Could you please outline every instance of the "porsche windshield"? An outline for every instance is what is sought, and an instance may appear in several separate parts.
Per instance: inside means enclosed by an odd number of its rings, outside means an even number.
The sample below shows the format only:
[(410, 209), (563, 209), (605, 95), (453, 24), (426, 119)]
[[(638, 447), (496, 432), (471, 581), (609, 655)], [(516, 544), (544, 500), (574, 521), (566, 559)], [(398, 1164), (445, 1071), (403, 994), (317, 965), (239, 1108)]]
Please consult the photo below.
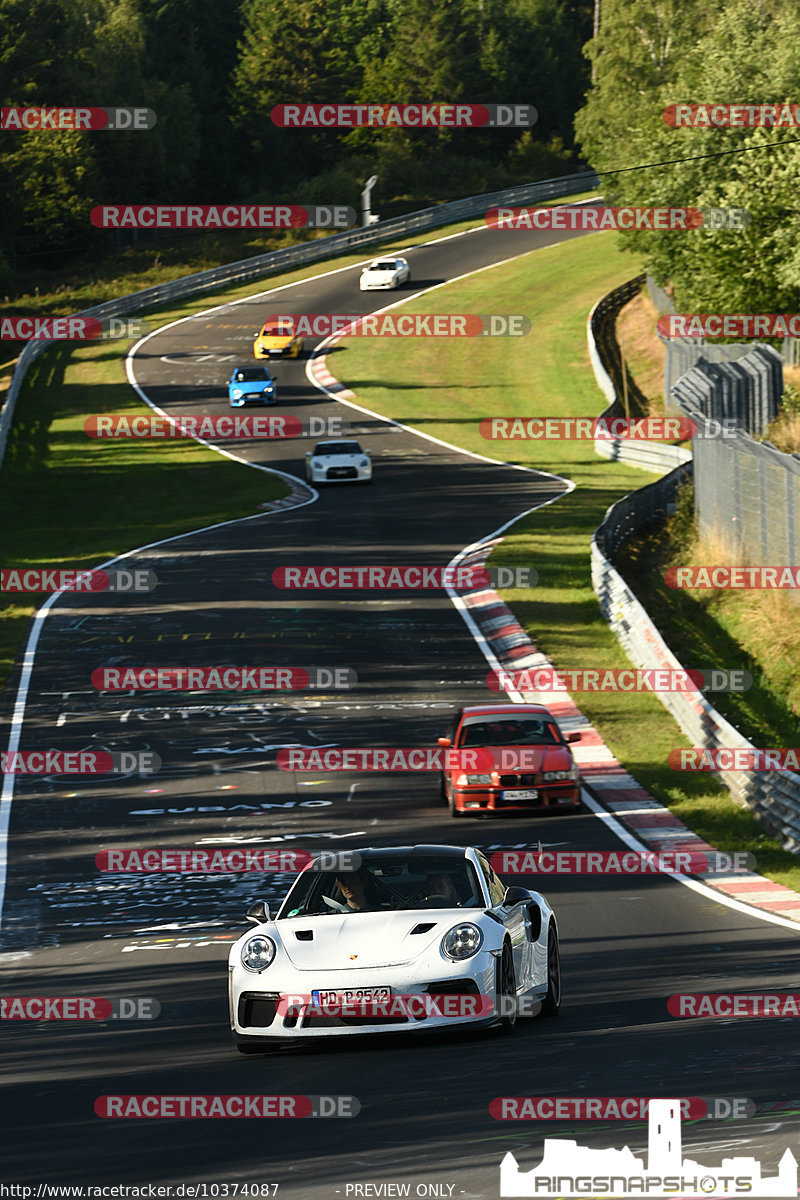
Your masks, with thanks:
[(564, 744), (551, 717), (526, 716), (516, 717), (510, 714), (507, 716), (467, 718), (463, 723), (458, 742), (459, 748), (474, 747), (488, 747), (508, 745), (545, 745)]
[(481, 908), (484, 904), (474, 865), (461, 857), (415, 856), (411, 857), (365, 856), (359, 870), (340, 873), (306, 871), (299, 876), (286, 898), (277, 919), (299, 916), (409, 910), (431, 910), (445, 908)]

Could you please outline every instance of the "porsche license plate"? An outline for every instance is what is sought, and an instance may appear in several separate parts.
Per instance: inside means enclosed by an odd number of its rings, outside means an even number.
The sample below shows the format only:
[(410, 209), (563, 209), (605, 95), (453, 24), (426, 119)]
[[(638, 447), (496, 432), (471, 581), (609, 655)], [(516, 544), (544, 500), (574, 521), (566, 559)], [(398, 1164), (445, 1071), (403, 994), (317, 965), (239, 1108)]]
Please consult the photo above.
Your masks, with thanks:
[(362, 1003), (386, 1002), (391, 998), (391, 987), (384, 987), (368, 987), (348, 989), (322, 990), (312, 990), (312, 1004), (317, 1007), (352, 1005)]
[(537, 790), (533, 789), (520, 789), (518, 790), (504, 790), (502, 793), (502, 798), (509, 801), (518, 800), (534, 800), (539, 798), (539, 794)]

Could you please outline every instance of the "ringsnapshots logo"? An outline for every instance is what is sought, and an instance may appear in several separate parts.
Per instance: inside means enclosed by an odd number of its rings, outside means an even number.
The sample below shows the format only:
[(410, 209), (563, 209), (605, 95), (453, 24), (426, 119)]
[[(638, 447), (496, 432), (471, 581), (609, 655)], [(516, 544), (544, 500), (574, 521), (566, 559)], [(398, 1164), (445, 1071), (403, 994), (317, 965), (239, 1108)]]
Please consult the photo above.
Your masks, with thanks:
[(669, 207), (661, 208), (637, 206), (617, 207), (570, 205), (566, 206), (518, 207), (492, 207), (487, 210), (485, 221), (487, 228), (498, 230), (576, 230), (585, 231), (623, 230), (646, 231), (738, 230), (747, 228), (752, 222), (752, 215), (746, 210), (739, 208), (711, 208), (703, 210), (689, 207)]
[(224, 666), (198, 667), (151, 667), (118, 668), (101, 667), (92, 672), (91, 683), (96, 690), (104, 692), (113, 691), (133, 692), (138, 691), (268, 691), (347, 690), (355, 686), (358, 680), (354, 669), (346, 667), (246, 667)]
[(314, 852), (304, 849), (283, 848), (278, 850), (223, 848), (205, 850), (195, 848), (104, 849), (95, 855), (95, 865), (101, 872), (158, 874), (168, 873), (292, 873), (304, 871), (321, 872), (357, 872), (361, 866), (362, 860), (360, 854), (354, 851), (324, 851)]
[(334, 335), (345, 335), (351, 337), (429, 337), (440, 338), (515, 337), (527, 336), (532, 330), (532, 320), (523, 314), (428, 314), (388, 312), (375, 314), (279, 314), (267, 317), (264, 324), (289, 335), (322, 338)]
[(26, 997), (0, 997), (0, 1021), (68, 1021), (75, 1020), (101, 1022), (112, 1020), (155, 1020), (161, 1012), (161, 1006), (158, 1000), (152, 997), (127, 997), (110, 999), (102, 997), (26, 996)]
[(179, 1118), (188, 1119), (233, 1118), (283, 1119), (292, 1118), (340, 1118), (357, 1116), (361, 1107), (357, 1097), (341, 1095), (261, 1095), (222, 1094), (178, 1095), (155, 1094), (134, 1095), (102, 1095), (94, 1101), (94, 1112), (100, 1118)]
[[(578, 1121), (639, 1121), (648, 1119), (652, 1099), (643, 1097), (564, 1097), (518, 1096), (514, 1097), (496, 1097), (489, 1105), (489, 1113), (495, 1120)], [(752, 1118), (758, 1107), (750, 1098), (706, 1097), (690, 1097), (679, 1100), (682, 1119), (687, 1120), (742, 1120)]]
[(140, 776), (149, 776), (157, 773), (161, 766), (161, 758), (151, 751), (127, 751), (117, 752), (95, 751), (66, 751), (49, 748), (44, 750), (0, 752), (0, 774), (13, 775), (38, 775), (47, 776), (129, 774), (138, 772)]
[(104, 570), (97, 569), (85, 570), (64, 570), (57, 568), (0, 568), (0, 592), (11, 593), (107, 592), (122, 594), (139, 594), (152, 592), (159, 585), (155, 571), (142, 569), (126, 570), (122, 569)]
[(493, 670), (486, 677), (487, 686), (491, 691), (546, 692), (699, 692), (703, 691), (744, 692), (752, 686), (752, 677), (746, 670), (647, 668), (581, 668), (569, 670), (558, 670), (548, 667), (515, 671)]
[(157, 122), (157, 115), (152, 109), (144, 107), (121, 108), (28, 106), (24, 107), (4, 107), (0, 108), (0, 130), (22, 132), (36, 130), (56, 131), (71, 130), (96, 131), (142, 131), (154, 128)]
[(800, 567), (787, 565), (773, 566), (736, 566), (717, 564), (692, 566), (671, 566), (664, 571), (664, 581), (667, 587), (674, 589), (759, 590), (795, 590), (800, 588)]
[(695, 1160), (683, 1157), (681, 1127), (681, 1099), (653, 1099), (649, 1102), (647, 1159), (635, 1156), (627, 1146), (623, 1150), (580, 1146), (573, 1140), (556, 1138), (544, 1139), (542, 1161), (530, 1170), (521, 1171), (514, 1155), (508, 1151), (500, 1164), (500, 1196), (508, 1198), (551, 1197), (591, 1197), (647, 1196), (655, 1200), (680, 1197), (684, 1199), (727, 1200), (739, 1196), (796, 1197), (798, 1177), (797, 1160), (788, 1148), (780, 1159), (776, 1175), (764, 1175), (759, 1159), (741, 1156), (723, 1159), (721, 1167), (707, 1167)]
[(459, 128), (532, 128), (538, 118), (537, 110), (531, 104), (419, 103), (398, 103), (372, 102), (335, 104), (327, 103), (279, 104), (273, 108), (270, 115), (273, 124), (283, 129), (330, 128), (348, 129), (361, 128)]
[(149, 324), (141, 319), (112, 317), (102, 320), (76, 315), (67, 317), (45, 318), (22, 316), (14, 317), (8, 316), (0, 317), (0, 340), (15, 341), (42, 340), (87, 340), (138, 339), (151, 332)]
[(800, 314), (733, 314), (727, 313), (705, 314), (681, 314), (673, 313), (659, 316), (656, 327), (658, 333), (667, 338), (734, 338), (742, 340), (750, 340), (758, 338), (800, 338)]
[(258, 229), (282, 230), (306, 228), (313, 229), (348, 229), (357, 223), (355, 209), (344, 205), (170, 205), (98, 205), (91, 210), (90, 219), (93, 226), (104, 229)]
[(665, 124), (673, 128), (794, 128), (800, 125), (800, 105), (786, 104), (683, 104), (667, 105), (662, 114)]
[(359, 590), (380, 591), (406, 590), (410, 591), (447, 590), (470, 592), (479, 589), (534, 588), (538, 583), (538, 572), (532, 567), (516, 567), (472, 565), (447, 566), (443, 567), (419, 564), (413, 565), (378, 566), (354, 565), (309, 565), (275, 568), (271, 576), (274, 586), (282, 590), (343, 591)]
[(490, 858), (490, 865), (499, 875), (605, 875), (618, 876), (633, 875), (646, 876), (663, 874), (724, 875), (753, 872), (756, 866), (755, 857), (748, 852), (692, 851), (554, 851), (543, 850), (539, 847), (531, 847), (527, 850), (513, 849), (494, 852)]
[(234, 414), (164, 417), (148, 414), (107, 414), (89, 417), (84, 422), (84, 431), (88, 437), (95, 439), (134, 438), (147, 440), (185, 438), (222, 440), (332, 438), (348, 435), (351, 424), (337, 417), (311, 417), (304, 420), (294, 416), (277, 414), (249, 415)]

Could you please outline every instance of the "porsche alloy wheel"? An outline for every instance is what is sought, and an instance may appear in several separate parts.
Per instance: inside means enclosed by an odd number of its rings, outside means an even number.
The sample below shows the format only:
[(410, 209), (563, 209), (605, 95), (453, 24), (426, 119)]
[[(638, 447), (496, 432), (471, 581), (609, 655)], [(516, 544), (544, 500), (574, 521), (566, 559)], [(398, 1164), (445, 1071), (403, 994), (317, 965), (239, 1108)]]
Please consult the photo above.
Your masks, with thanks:
[(542, 1002), (541, 1016), (552, 1017), (557, 1016), (560, 1009), (561, 999), (561, 984), (560, 955), (558, 938), (554, 928), (551, 923), (548, 933), (547, 968), (548, 990)]
[(500, 961), (499, 972), (499, 984), (497, 990), (497, 1004), (502, 1015), (498, 1026), (503, 1034), (510, 1034), (514, 1032), (517, 1020), (516, 1001), (516, 983), (513, 958), (509, 944), (505, 943)]

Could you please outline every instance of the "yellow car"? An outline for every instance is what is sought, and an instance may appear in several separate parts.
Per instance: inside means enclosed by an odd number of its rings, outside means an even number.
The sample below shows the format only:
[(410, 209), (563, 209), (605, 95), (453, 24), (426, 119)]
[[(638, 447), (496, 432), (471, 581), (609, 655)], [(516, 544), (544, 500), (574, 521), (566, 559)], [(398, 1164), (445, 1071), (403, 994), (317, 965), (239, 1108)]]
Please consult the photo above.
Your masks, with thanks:
[(294, 325), (291, 323), (268, 321), (254, 337), (253, 353), (256, 359), (271, 358), (299, 358), (304, 346), (304, 339), (296, 334)]

